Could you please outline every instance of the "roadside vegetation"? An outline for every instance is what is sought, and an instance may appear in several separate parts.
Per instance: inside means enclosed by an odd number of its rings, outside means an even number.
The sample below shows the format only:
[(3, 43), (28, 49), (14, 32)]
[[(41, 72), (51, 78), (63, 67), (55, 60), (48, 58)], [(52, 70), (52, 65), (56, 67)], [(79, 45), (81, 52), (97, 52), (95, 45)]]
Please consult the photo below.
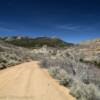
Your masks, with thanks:
[(100, 69), (93, 63), (87, 63), (82, 60), (87, 58), (86, 57), (83, 52), (76, 48), (63, 49), (56, 49), (50, 48), (46, 46), (44, 46), (44, 47), (37, 50), (33, 50), (34, 54), (34, 57), (40, 60), (41, 61), (40, 65), (42, 66), (40, 67), (47, 68), (48, 70), (48, 71), (52, 77), (54, 77), (59, 83), (60, 84), (71, 89), (70, 93), (78, 100), (100, 100), (100, 77), (99, 79), (100, 73)]
[(2, 69), (15, 65), (29, 60), (34, 59), (32, 57), (32, 53), (30, 52), (31, 51), (25, 48), (17, 47), (13, 45), (6, 43), (2, 41), (0, 41), (0, 69)]
[[(60, 84), (71, 89), (70, 94), (72, 94), (78, 100), (100, 100), (100, 49), (96, 49), (100, 47), (100, 43), (94, 43), (93, 41), (92, 47), (90, 44), (86, 45), (82, 44), (75, 46), (70, 47), (66, 49), (66, 48), (57, 48), (55, 43), (53, 46), (50, 46), (50, 43), (46, 41), (44, 42), (47, 42), (45, 43), (42, 41), (41, 47), (40, 45), (39, 48), (32, 49), (28, 49), (12, 45), (7, 42), (0, 41), (0, 69), (2, 69), (24, 62), (32, 60), (40, 60), (41, 63), (40, 64), (42, 68), (46, 68), (52, 77), (54, 77), (59, 83)], [(39, 41), (35, 43), (41, 43), (40, 38), (35, 41)], [(19, 40), (16, 42), (20, 44), (20, 37), (19, 39), (17, 38)], [(45, 45), (45, 44), (48, 43), (49, 43), (49, 47)], [(21, 45), (22, 47), (22, 44)]]

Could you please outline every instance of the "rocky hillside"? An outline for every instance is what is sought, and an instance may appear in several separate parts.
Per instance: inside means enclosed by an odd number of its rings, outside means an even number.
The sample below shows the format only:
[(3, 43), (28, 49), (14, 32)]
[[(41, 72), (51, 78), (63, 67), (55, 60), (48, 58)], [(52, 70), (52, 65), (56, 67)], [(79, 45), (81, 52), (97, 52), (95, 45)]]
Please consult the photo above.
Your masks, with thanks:
[(80, 45), (76, 48), (82, 53), (83, 53), (84, 56), (83, 59), (80, 59), (86, 62), (88, 62), (93, 63), (99, 67), (100, 67), (100, 39), (99, 38), (97, 39), (91, 40), (80, 43)]
[(54, 38), (44, 37), (32, 38), (26, 37), (14, 36), (12, 37), (1, 37), (0, 39), (8, 43), (9, 43), (19, 46), (30, 48), (39, 47), (43, 47), (41, 46), (46, 45), (50, 47), (57, 47), (58, 49), (58, 47), (62, 48), (71, 46), (74, 44), (65, 42), (64, 41), (58, 38)]

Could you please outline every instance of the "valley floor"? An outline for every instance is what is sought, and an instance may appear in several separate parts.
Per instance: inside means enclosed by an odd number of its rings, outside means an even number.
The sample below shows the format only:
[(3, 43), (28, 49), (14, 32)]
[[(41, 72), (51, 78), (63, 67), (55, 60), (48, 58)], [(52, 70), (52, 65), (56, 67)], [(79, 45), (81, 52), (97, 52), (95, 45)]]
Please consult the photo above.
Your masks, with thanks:
[(32, 62), (27, 62), (23, 64), (18, 65), (13, 67), (8, 68), (4, 70), (0, 71), (0, 100), (76, 100), (69, 94), (69, 90), (68, 89), (64, 87), (59, 85), (58, 82), (57, 82), (53, 79), (51, 77), (45, 69), (40, 68), (38, 62), (34, 61), (30, 61)]

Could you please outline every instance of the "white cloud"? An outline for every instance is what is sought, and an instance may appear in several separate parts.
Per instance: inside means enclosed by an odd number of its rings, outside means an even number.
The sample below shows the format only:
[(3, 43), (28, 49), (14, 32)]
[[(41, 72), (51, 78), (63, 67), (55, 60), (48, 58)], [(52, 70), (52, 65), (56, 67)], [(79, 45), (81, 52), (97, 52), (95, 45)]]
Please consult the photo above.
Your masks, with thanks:
[(70, 24), (66, 25), (68, 24), (64, 25), (58, 25), (57, 28), (67, 30), (76, 30), (80, 28), (81, 27)]
[(4, 27), (0, 27), (0, 31), (7, 32), (12, 32), (16, 30)]

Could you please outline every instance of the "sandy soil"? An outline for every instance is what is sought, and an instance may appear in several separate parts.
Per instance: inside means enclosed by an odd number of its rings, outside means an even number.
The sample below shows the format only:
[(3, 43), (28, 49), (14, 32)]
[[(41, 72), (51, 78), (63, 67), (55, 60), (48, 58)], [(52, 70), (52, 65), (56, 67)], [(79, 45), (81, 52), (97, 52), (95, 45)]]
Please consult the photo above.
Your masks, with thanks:
[(69, 91), (68, 89), (61, 86), (53, 79), (50, 76), (46, 70), (39, 67), (38, 62), (34, 61), (30, 62), (27, 62), (23, 64), (18, 65), (13, 67), (8, 68), (4, 70), (0, 71), (0, 100), (75, 100), (70, 94), (69, 96)]

